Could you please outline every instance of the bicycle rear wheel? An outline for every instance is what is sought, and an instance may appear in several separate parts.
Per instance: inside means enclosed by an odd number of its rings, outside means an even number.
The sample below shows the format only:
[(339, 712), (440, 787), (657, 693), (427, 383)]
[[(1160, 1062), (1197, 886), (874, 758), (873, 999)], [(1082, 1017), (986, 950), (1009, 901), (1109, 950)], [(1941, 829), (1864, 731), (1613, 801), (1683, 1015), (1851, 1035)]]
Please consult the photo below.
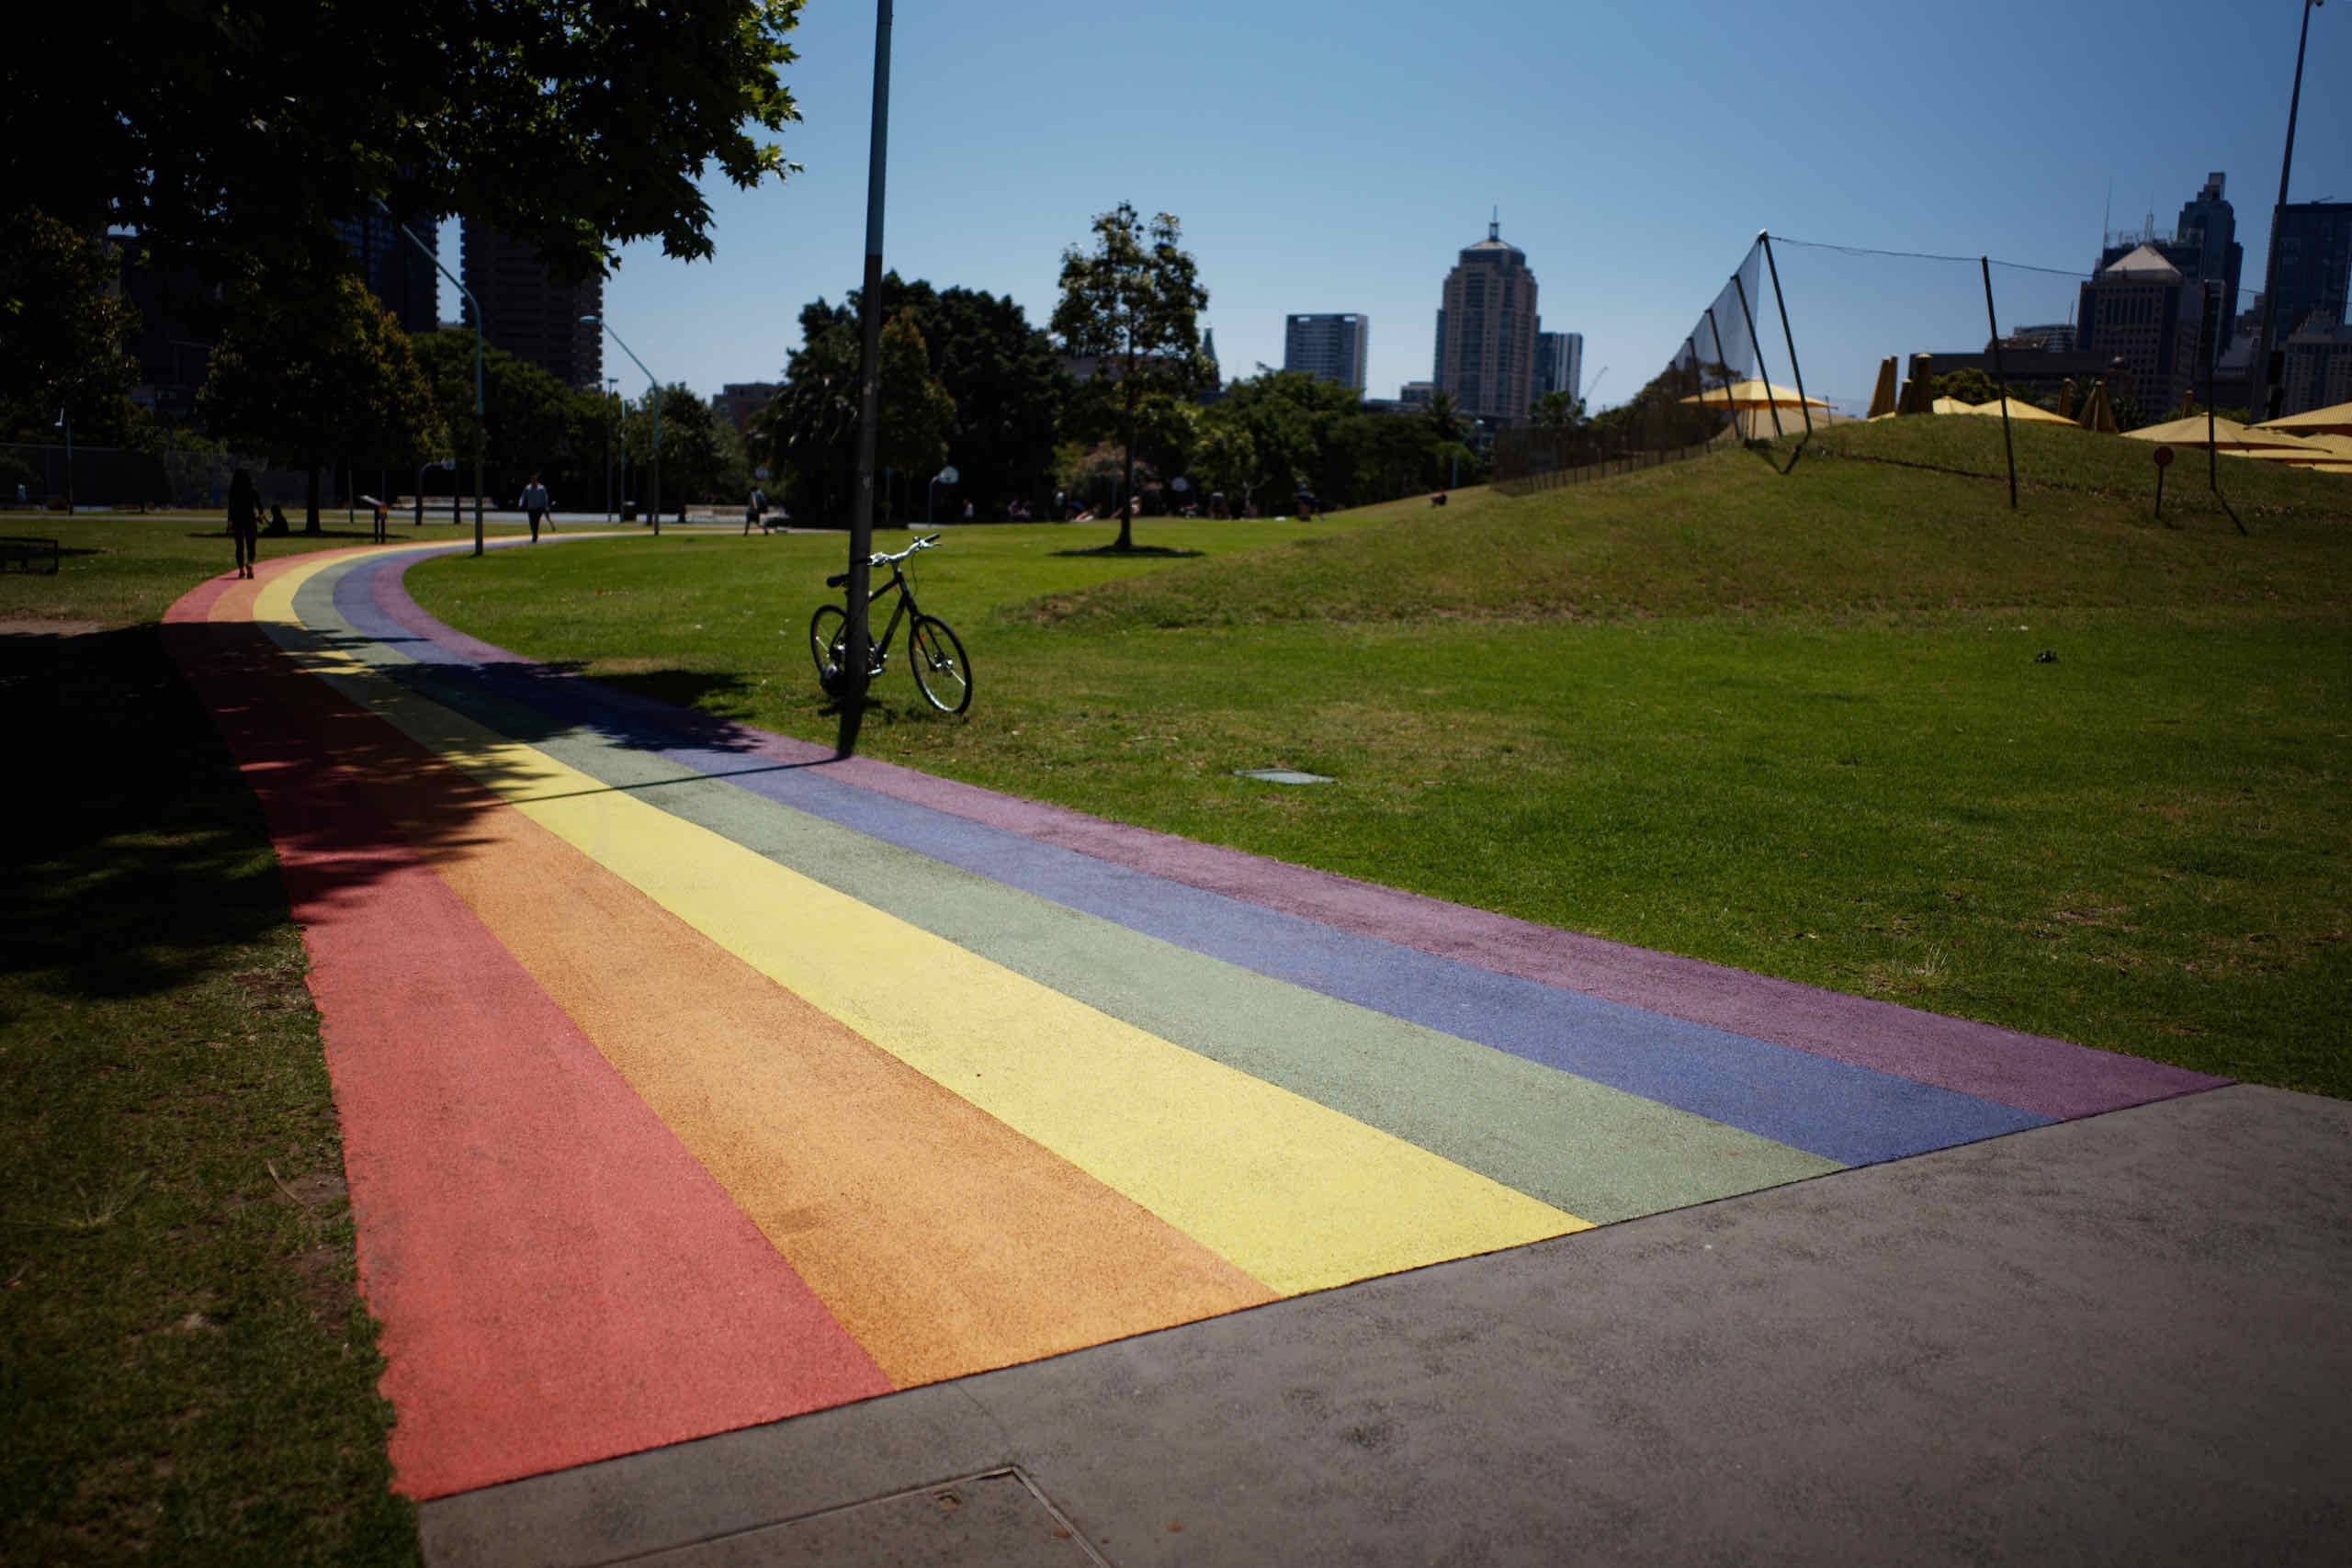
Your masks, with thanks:
[(912, 656), (910, 661), (917, 684), (928, 701), (940, 711), (959, 716), (968, 707), (971, 692), (970, 671), (960, 639), (945, 623), (927, 615), (916, 617), (910, 631)]
[(821, 688), (830, 694), (835, 690), (845, 669), (847, 648), (847, 618), (845, 611), (839, 605), (829, 604), (820, 606), (812, 617), (809, 632), (810, 648)]

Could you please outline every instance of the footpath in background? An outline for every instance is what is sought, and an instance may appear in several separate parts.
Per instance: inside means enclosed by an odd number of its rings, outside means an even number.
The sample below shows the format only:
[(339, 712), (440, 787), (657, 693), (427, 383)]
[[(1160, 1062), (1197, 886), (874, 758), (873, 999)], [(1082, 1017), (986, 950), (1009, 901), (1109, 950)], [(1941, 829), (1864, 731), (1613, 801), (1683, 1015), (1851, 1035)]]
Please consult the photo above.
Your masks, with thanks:
[(424, 615), (400, 585), (420, 551), (313, 554), (201, 587), (173, 608), (166, 629), (266, 810), (306, 941), (345, 1137), (365, 1292), (382, 1326), (401, 1490), (433, 1498), (1035, 1359), (1368, 1278), (2214, 1086), (2210, 1077), (1645, 952), (1114, 824), (709, 719), (524, 662)]

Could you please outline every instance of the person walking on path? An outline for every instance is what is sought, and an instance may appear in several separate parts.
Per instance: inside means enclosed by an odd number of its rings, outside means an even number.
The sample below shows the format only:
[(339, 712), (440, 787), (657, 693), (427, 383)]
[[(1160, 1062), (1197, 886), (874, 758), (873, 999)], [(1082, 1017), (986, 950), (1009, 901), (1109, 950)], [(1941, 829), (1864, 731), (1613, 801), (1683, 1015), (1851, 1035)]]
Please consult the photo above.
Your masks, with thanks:
[(232, 476), (227, 499), (228, 527), (234, 546), (237, 576), (242, 579), (253, 579), (257, 555), (261, 503), (257, 489), (248, 470), (239, 468)]
[(534, 472), (518, 503), (526, 512), (533, 542), (537, 542), (542, 520), (549, 511), (549, 500), (548, 492), (541, 483), (539, 475)]

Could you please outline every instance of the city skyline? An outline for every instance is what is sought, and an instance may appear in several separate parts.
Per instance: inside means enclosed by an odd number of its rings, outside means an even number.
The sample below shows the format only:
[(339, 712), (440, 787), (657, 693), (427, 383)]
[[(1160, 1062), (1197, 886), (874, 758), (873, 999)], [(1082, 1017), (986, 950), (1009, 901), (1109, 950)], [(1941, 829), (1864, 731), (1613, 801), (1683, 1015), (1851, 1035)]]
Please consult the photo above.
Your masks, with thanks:
[[(1630, 395), (1663, 365), (1759, 229), (1821, 242), (2020, 263), (2070, 274), (2064, 287), (2001, 304), (2007, 321), (2061, 320), (2111, 226), (2172, 213), (2211, 171), (2228, 171), (2250, 293), (2266, 259), (2301, 6), (2283, 3), (2215, 20), (2209, 7), (2150, 0), (2123, 26), (2104, 10), (1991, 3), (1952, 15), (1826, 0), (1801, 27), (1731, 6), (1689, 20), (1604, 6), (1500, 4), (1492, 16), (1515, 39), (1508, 59), (1432, 45), (1422, 8), (1306, 0), (1273, 9), (1206, 0), (1176, 16), (1125, 17), (1114, 32), (1067, 0), (1010, 0), (984, 13), (899, 11), (894, 46), (886, 263), (905, 276), (1012, 296), (1040, 326), (1052, 312), (1061, 250), (1118, 200), (1177, 214), (1200, 267), (1228, 377), (1281, 363), (1285, 319), (1304, 299), (1334, 299), (1391, 326), (1372, 343), (1366, 392), (1381, 398), (1429, 375), (1430, 288), (1499, 203), (1504, 229), (1543, 278), (1549, 317), (1585, 334), (1585, 380), (1601, 407)], [(807, 117), (782, 141), (805, 172), (751, 194), (709, 179), (716, 259), (690, 265), (630, 244), (605, 291), (609, 315), (658, 374), (708, 395), (727, 382), (775, 379), (797, 343), (800, 306), (854, 288), (861, 263), (874, 20), (870, 6), (808, 9), (786, 74)], [(2313, 15), (2291, 202), (2352, 195), (2352, 107), (2333, 85), (2352, 79), (2352, 16)], [(1952, 309), (1893, 341), (1807, 345), (1805, 369), (1820, 395), (1865, 400), (1879, 355), (1965, 344), (1967, 289), (1954, 286)], [(1514, 125), (1508, 153), (1476, 157), (1413, 128), (1449, 121)], [(1941, 81), (1990, 83), (1923, 111), (1912, 85), (1926, 61)], [(2097, 112), (2100, 86), (2124, 83), (2152, 109), (2135, 118)], [(1609, 62), (1564, 105), (1554, 74), (1570, 61)], [(1759, 106), (1787, 119), (1775, 136), (1732, 134)]]

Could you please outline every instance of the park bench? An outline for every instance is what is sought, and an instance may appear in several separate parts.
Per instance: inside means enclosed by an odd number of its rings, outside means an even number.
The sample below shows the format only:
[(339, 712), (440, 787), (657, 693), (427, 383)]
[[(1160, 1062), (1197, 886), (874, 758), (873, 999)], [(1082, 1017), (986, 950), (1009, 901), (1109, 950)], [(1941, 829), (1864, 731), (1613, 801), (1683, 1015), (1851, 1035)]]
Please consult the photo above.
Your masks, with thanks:
[(35, 570), (35, 560), (46, 558), (45, 572), (53, 576), (60, 570), (61, 551), (60, 541), (54, 538), (0, 536), (0, 570), (17, 569), (29, 573)]

